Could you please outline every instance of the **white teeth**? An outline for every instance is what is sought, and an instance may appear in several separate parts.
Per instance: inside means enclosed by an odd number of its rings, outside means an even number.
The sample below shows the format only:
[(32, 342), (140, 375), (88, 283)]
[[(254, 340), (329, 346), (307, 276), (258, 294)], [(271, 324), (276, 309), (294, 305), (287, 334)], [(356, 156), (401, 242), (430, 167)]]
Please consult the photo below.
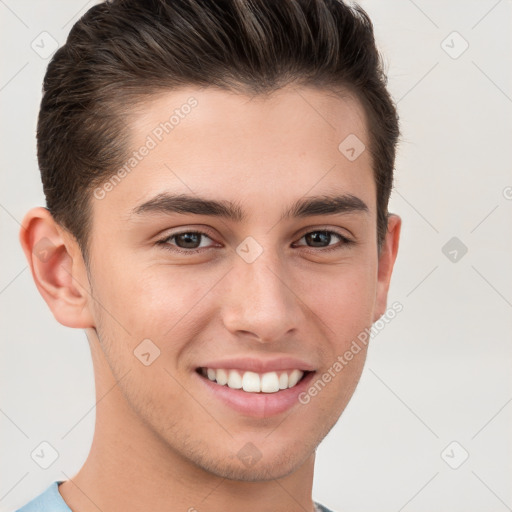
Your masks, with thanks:
[(233, 389), (241, 389), (242, 387), (242, 378), (237, 370), (230, 370), (229, 372), (228, 383), (227, 381), (228, 387), (229, 387)]
[(243, 390), (247, 392), (260, 392), (261, 390), (260, 379), (257, 373), (246, 371), (243, 376), (242, 381), (243, 385), (242, 386)]
[(297, 383), (301, 378), (303, 374), (300, 370), (294, 369), (289, 376), (288, 383), (288, 387), (292, 387), (296, 385)]
[(213, 372), (216, 372), (216, 380), (218, 384), (222, 385), (226, 385), (228, 382), (228, 374), (226, 370), (222, 369), (219, 369)]
[[(271, 372), (269, 373), (265, 373), (261, 378), (261, 392), (272, 393), (279, 391), (280, 387), (279, 386), (279, 379), (276, 372)], [(286, 373), (283, 374), (286, 375)]]
[(262, 374), (249, 371), (241, 372), (237, 370), (202, 368), (201, 373), (210, 380), (216, 382), (220, 385), (226, 385), (233, 389), (242, 389), (246, 392), (255, 393), (273, 393), (293, 387), (298, 383), (304, 374), (301, 370), (295, 369), (291, 371), (275, 372), (269, 372)]

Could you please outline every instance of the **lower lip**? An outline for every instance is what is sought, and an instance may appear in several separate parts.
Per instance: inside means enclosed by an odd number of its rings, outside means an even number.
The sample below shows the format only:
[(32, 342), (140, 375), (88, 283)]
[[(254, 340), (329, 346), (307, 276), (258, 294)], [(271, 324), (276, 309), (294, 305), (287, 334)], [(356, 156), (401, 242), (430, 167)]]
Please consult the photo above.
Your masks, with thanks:
[(272, 393), (256, 393), (246, 392), (240, 389), (234, 389), (230, 388), (226, 385), (222, 386), (195, 372), (196, 376), (213, 396), (239, 413), (249, 416), (259, 418), (265, 418), (280, 414), (290, 409), (295, 405), (300, 404), (298, 396), (307, 389), (316, 372), (308, 372), (299, 383), (291, 388)]

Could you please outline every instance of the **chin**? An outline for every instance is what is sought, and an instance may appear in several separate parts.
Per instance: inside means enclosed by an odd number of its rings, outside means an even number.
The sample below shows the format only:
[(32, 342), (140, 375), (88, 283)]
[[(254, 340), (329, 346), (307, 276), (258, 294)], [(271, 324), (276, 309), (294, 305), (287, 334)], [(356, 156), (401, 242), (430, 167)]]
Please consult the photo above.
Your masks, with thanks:
[(314, 454), (316, 446), (308, 447), (304, 440), (298, 440), (296, 446), (289, 446), (280, 450), (274, 446), (272, 452), (259, 450), (250, 441), (237, 451), (231, 450), (225, 455), (218, 453), (218, 458), (212, 459), (213, 451), (196, 456), (193, 462), (203, 470), (219, 477), (235, 481), (252, 482), (263, 482), (283, 478), (299, 470)]
[(263, 462), (263, 458), (250, 466), (246, 466), (238, 461), (234, 461), (230, 464), (217, 464), (213, 467), (204, 469), (220, 477), (235, 481), (248, 482), (263, 482), (283, 478), (296, 471), (300, 466), (302, 461), (295, 462), (295, 464), (277, 459)]

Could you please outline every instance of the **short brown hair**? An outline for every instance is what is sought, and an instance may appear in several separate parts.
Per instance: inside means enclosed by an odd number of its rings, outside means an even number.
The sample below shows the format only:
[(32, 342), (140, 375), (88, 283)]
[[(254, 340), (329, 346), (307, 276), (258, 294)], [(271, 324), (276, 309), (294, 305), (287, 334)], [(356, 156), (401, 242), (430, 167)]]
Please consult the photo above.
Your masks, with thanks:
[(271, 92), (291, 83), (350, 92), (361, 102), (366, 114), (370, 139), (369, 146), (377, 192), (377, 241), (380, 250), (387, 228), (389, 198), (393, 184), (395, 150), (399, 135), (398, 117), (395, 106), (386, 88), (387, 81), (380, 56), (375, 43), (372, 22), (361, 7), (347, 5), (337, 0), (113, 0), (93, 6), (75, 23), (65, 43), (54, 55), (45, 73), (37, 130), (38, 159), (47, 206), (56, 221), (75, 236), (87, 263), (92, 190), (110, 178), (123, 164), (129, 151), (128, 122), (136, 104), (155, 93), (190, 85), (219, 87), (223, 89), (256, 94)]

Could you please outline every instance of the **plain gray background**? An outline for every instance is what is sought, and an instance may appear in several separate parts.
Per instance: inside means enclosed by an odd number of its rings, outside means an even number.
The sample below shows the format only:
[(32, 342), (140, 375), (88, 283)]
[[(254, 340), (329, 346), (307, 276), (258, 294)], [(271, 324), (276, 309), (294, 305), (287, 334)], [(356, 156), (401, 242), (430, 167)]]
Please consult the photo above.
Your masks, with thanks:
[[(512, 272), (512, 174), (511, 170), (512, 118), (512, 3), (508, 0), (451, 1), (365, 0), (360, 2), (374, 20), (378, 44), (385, 57), (391, 93), (398, 104), (402, 134), (396, 165), (396, 185), (389, 208), (403, 217), (401, 242), (388, 302), (400, 301), (405, 309), (372, 340), (366, 367), (353, 399), (338, 423), (318, 449), (313, 497), (338, 511), (512, 511), (512, 388), (511, 384)], [(0, 474), (0, 512), (10, 511), (43, 491), (52, 481), (72, 478), (86, 459), (93, 435), (95, 408), (92, 365), (84, 332), (59, 326), (37, 291), (18, 241), (19, 223), (30, 206), (45, 205), (36, 160), (35, 130), (42, 80), (53, 40), (62, 45), (72, 25), (94, 2), (0, 0), (1, 74), (0, 78), (1, 126), (0, 220), (2, 243), (0, 274), (1, 341)], [(40, 468), (30, 456), (43, 440), (51, 444), (60, 455), (48, 469)]]

